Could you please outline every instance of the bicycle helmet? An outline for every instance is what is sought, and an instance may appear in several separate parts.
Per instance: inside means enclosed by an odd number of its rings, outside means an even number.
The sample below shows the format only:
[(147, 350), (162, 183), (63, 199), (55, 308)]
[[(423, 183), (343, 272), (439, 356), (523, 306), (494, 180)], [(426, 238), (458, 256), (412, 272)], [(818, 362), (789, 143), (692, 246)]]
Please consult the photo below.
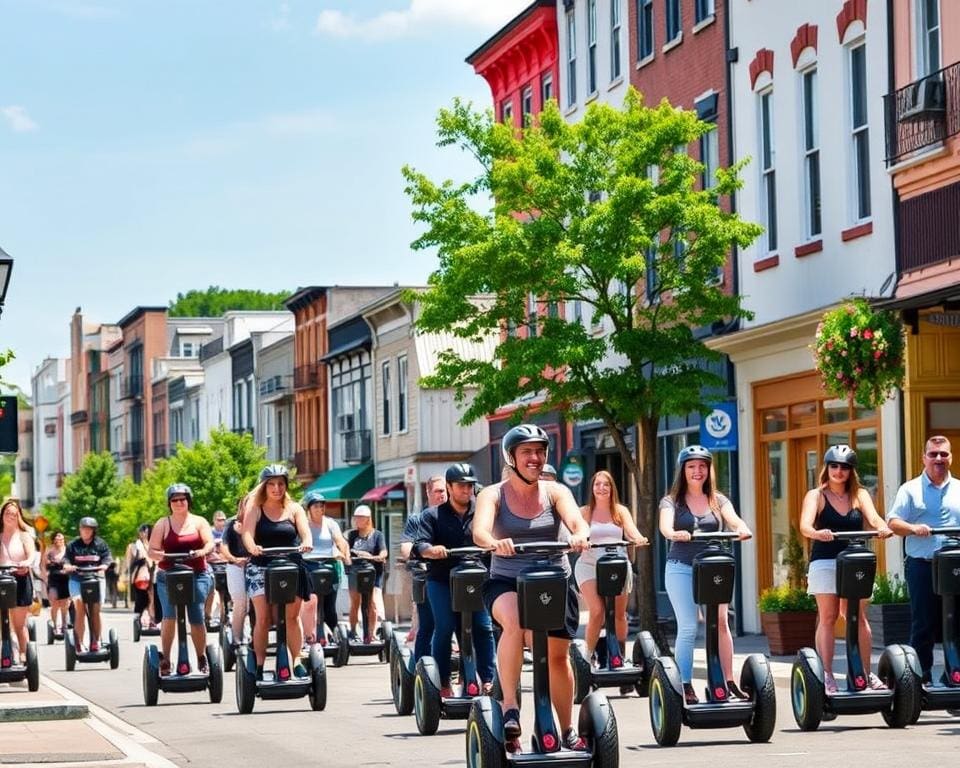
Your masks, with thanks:
[(510, 429), (504, 436), (501, 443), (501, 450), (504, 463), (513, 470), (516, 475), (526, 484), (531, 485), (538, 480), (529, 481), (517, 470), (515, 460), (513, 455), (516, 448), (520, 445), (526, 443), (534, 443), (543, 444), (548, 450), (550, 445), (550, 438), (542, 428), (533, 424), (521, 424)]
[(554, 466), (548, 463), (545, 463), (541, 471), (541, 477), (545, 475), (550, 475), (555, 479), (558, 475), (558, 474)]
[(445, 481), (448, 483), (477, 483), (478, 481), (476, 474), (472, 465), (468, 463), (457, 463), (449, 466), (445, 473)]
[(824, 464), (836, 463), (845, 465), (855, 469), (857, 465), (857, 453), (846, 444), (839, 444), (828, 448), (824, 456)]
[(91, 528), (95, 530), (98, 528), (98, 521), (94, 517), (90, 516), (85, 516), (80, 519), (78, 523), (78, 527), (84, 527)]
[(282, 477), (287, 484), (289, 484), (289, 470), (283, 464), (275, 463), (266, 466), (260, 473), (259, 478), (259, 482), (262, 483), (272, 478)]
[(712, 464), (712, 455), (710, 451), (701, 445), (688, 445), (679, 452), (677, 459), (677, 468), (679, 469), (688, 461), (696, 459), (705, 461)]
[(168, 507), (173, 496), (178, 495), (186, 496), (189, 506), (192, 506), (192, 489), (187, 485), (183, 483), (173, 483), (166, 490), (166, 498)]
[(306, 493), (301, 500), (301, 505), (305, 510), (309, 510), (310, 506), (317, 503), (325, 504), (326, 500), (323, 494), (316, 490), (311, 490)]

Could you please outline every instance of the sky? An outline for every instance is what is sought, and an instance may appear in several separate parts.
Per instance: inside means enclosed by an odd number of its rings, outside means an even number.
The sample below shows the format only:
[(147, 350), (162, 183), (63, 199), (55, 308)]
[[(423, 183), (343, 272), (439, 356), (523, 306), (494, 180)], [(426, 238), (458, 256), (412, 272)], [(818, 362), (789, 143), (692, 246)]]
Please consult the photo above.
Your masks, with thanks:
[(435, 116), (457, 96), (486, 109), (492, 103), (489, 87), (463, 59), (530, 3), (525, 0), (0, 0), (0, 28), (3, 32), (0, 77), (0, 247), (16, 260), (0, 323), (0, 349), (12, 348), (17, 358), (2, 370), (3, 378), (29, 391), (30, 377), (44, 358), (69, 354), (69, 319), (78, 305), (89, 323), (115, 323), (136, 305), (166, 305), (180, 292), (214, 285), (277, 291), (317, 284), (420, 284), (436, 266), (435, 255), (409, 249), (419, 232), (403, 189), (402, 166), (408, 163), (435, 179), (464, 178), (476, 169), (457, 149), (435, 147)]

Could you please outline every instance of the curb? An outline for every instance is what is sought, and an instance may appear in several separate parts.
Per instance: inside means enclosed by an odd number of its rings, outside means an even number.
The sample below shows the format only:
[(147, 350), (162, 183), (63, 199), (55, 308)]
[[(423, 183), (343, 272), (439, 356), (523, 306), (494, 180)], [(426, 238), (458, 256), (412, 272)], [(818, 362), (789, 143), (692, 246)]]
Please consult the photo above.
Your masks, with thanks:
[(27, 704), (5, 705), (0, 706), (0, 722), (20, 722), (54, 720), (83, 719), (89, 717), (89, 708), (86, 703), (78, 702), (59, 703), (50, 701), (51, 702), (36, 702)]

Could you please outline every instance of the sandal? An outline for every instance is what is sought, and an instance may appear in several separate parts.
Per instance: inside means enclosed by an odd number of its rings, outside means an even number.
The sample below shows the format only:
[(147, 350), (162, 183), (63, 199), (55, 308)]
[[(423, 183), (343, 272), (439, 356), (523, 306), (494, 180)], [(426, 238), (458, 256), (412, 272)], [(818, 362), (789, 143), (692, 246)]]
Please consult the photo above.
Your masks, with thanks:
[(580, 735), (575, 728), (571, 727), (564, 732), (562, 739), (563, 745), (567, 750), (577, 750), (581, 751), (587, 749), (586, 741)]
[(749, 698), (737, 685), (734, 680), (728, 680), (727, 685), (730, 696), (733, 698), (744, 700), (748, 700)]
[(687, 705), (694, 705), (700, 703), (692, 684), (688, 683), (683, 683), (684, 700)]
[(877, 690), (887, 690), (887, 685), (877, 677), (874, 673), (870, 673), (868, 677), (868, 684), (870, 689)]
[(520, 714), (519, 709), (514, 708), (506, 711), (503, 715), (503, 719), (504, 735), (507, 740), (517, 740), (521, 735), (521, 728), (519, 720)]
[(838, 687), (835, 679), (832, 674), (826, 674), (824, 680), (824, 688), (827, 695), (833, 695), (838, 693)]
[(207, 659), (206, 655), (202, 655), (198, 657), (197, 665), (198, 673), (205, 675), (209, 673), (209, 668)]
[(159, 666), (159, 672), (161, 676), (169, 676), (171, 673), (171, 664), (169, 660), (161, 656)]

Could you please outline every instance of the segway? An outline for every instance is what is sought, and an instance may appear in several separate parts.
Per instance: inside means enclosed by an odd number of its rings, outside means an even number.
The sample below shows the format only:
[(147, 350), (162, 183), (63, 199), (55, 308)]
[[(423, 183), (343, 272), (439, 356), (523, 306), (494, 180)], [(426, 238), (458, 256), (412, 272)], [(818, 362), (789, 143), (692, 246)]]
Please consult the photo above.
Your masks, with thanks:
[(226, 577), (226, 562), (218, 562), (210, 564), (214, 579), (214, 587), (219, 597), (219, 615), (209, 617), (205, 622), (207, 632), (220, 634), (229, 624), (228, 620), (229, 594)]
[(52, 645), (57, 641), (62, 641), (66, 638), (66, 633), (65, 629), (73, 626), (75, 617), (75, 608), (72, 600), (69, 600), (67, 609), (68, 617), (66, 628), (58, 632), (52, 620), (48, 619), (47, 624), (47, 645)]
[(191, 558), (190, 553), (165, 553), (162, 558), (174, 564), (165, 577), (168, 602), (175, 607), (177, 627), (177, 658), (170, 675), (160, 676), (160, 653), (157, 645), (151, 644), (144, 649), (142, 673), (143, 700), (148, 707), (157, 705), (159, 691), (166, 693), (182, 693), (208, 690), (210, 703), (218, 703), (222, 700), (223, 686), (223, 671), (218, 644), (208, 643), (205, 650), (208, 666), (208, 673), (202, 673), (193, 669), (190, 659), (189, 648), (192, 643), (186, 621), (187, 607), (194, 602), (196, 577), (193, 569), (184, 563)]
[[(308, 677), (298, 678), (293, 675), (287, 644), (286, 605), (298, 598), (299, 590), (300, 567), (289, 558), (301, 551), (296, 547), (275, 547), (261, 549), (263, 556), (271, 559), (265, 570), (265, 594), (268, 605), (276, 606), (277, 619), (276, 632), (275, 666), (273, 670), (264, 669), (262, 681), (256, 678), (256, 657), (252, 647), (242, 646), (237, 653), (236, 684), (236, 698), (238, 710), (242, 715), (252, 713), (256, 697), (266, 700), (294, 699), (308, 696), (313, 711), (323, 710), (326, 706), (327, 690), (325, 659), (319, 647), (311, 647), (307, 661)], [(269, 617), (261, 617), (257, 619), (266, 621)]]
[(390, 641), (393, 635), (393, 626), (391, 621), (383, 621), (378, 630), (378, 637), (373, 637), (372, 629), (369, 625), (369, 611), (376, 579), (375, 565), (367, 559), (356, 557), (356, 551), (350, 552), (354, 557), (349, 573), (350, 588), (361, 595), (361, 619), (362, 637), (350, 638), (348, 634), (349, 656), (378, 656), (380, 662), (388, 661)]
[[(64, 646), (66, 671), (74, 671), (76, 663), (96, 663), (108, 661), (111, 669), (117, 669), (119, 665), (119, 648), (116, 630), (112, 628), (108, 631), (108, 642), (102, 643), (95, 637), (92, 618), (94, 605), (101, 602), (99, 566), (77, 566), (76, 570), (80, 583), (80, 594), (86, 617), (89, 642), (87, 651), (77, 652), (75, 630), (73, 626), (67, 628)], [(89, 648), (95, 641), (100, 644), (98, 650), (90, 650)]]
[(924, 683), (920, 677), (915, 682), (920, 688), (920, 707), (911, 723), (919, 719), (920, 711), (943, 710), (953, 710), (950, 714), (959, 714), (955, 711), (960, 709), (960, 613), (958, 609), (958, 596), (960, 592), (960, 527), (942, 527), (930, 529), (932, 534), (949, 537), (934, 554), (932, 568), (933, 589), (942, 599), (942, 642), (944, 661), (944, 670), (939, 682)]
[(27, 679), (28, 691), (35, 692), (39, 687), (39, 667), (37, 647), (34, 639), (29, 640), (25, 649), (26, 663), (19, 663), (18, 654), (14, 654), (9, 611), (17, 607), (17, 581), (14, 573), (16, 566), (3, 564), (0, 568), (0, 682), (9, 683)]
[(902, 728), (914, 721), (919, 714), (921, 693), (919, 661), (913, 648), (907, 645), (888, 645), (879, 659), (877, 675), (886, 685), (887, 689), (875, 690), (870, 688), (859, 648), (860, 600), (871, 597), (876, 571), (876, 555), (864, 545), (864, 540), (878, 536), (876, 531), (833, 532), (836, 539), (850, 541), (848, 547), (837, 555), (837, 595), (847, 600), (845, 644), (847, 660), (846, 689), (831, 695), (825, 692), (823, 663), (815, 649), (807, 647), (799, 651), (793, 665), (791, 675), (791, 699), (794, 718), (802, 731), (815, 731), (822, 721), (841, 715), (870, 714), (880, 712), (889, 727)]
[(334, 667), (340, 667), (348, 664), (350, 652), (347, 630), (339, 622), (335, 631), (330, 631), (325, 622), (324, 598), (338, 589), (339, 581), (335, 563), (340, 558), (330, 555), (306, 554), (303, 559), (307, 562), (319, 563), (320, 567), (310, 573), (312, 591), (317, 598), (316, 624), (314, 634), (325, 658), (331, 658)]
[[(414, 684), (416, 673), (415, 649), (396, 640), (398, 632), (394, 632), (390, 663), (391, 671), (391, 692), (394, 705), (398, 715), (409, 716), (414, 710)], [(405, 564), (411, 574), (412, 600), (418, 607), (427, 602), (426, 587), (427, 563), (418, 559), (408, 559)]]
[[(152, 625), (143, 625), (141, 615), (137, 614), (133, 620), (133, 638), (134, 642), (139, 642), (140, 638), (145, 636), (150, 637), (161, 635), (160, 623), (156, 623)], [(153, 585), (151, 585), (150, 589), (153, 589)]]
[[(531, 753), (522, 752), (519, 740), (507, 740), (504, 733), (502, 704), (493, 697), (480, 695), (471, 705), (466, 734), (466, 757), (469, 768), (500, 768), (507, 765), (540, 766), (560, 765), (577, 768), (608, 768), (619, 765), (619, 743), (616, 717), (605, 696), (597, 691), (588, 694), (579, 708), (578, 733), (588, 745), (582, 751), (564, 748), (553, 714), (550, 693), (548, 662), (548, 630), (563, 628), (565, 621), (568, 579), (561, 567), (546, 562), (532, 567), (517, 578), (520, 627), (533, 633), (533, 674), (534, 732), (531, 737)], [(516, 553), (549, 556), (569, 551), (569, 544), (561, 542), (514, 544)]]
[(649, 707), (651, 724), (655, 739), (660, 746), (673, 746), (678, 742), (682, 724), (694, 729), (716, 729), (742, 726), (750, 742), (768, 742), (776, 724), (776, 698), (773, 675), (767, 659), (761, 654), (751, 654), (742, 666), (739, 686), (748, 699), (732, 699), (722, 667), (719, 652), (719, 605), (732, 602), (736, 569), (736, 558), (721, 547), (720, 541), (739, 539), (739, 534), (732, 532), (693, 532), (692, 540), (709, 540), (709, 547), (695, 557), (693, 563), (693, 596), (696, 604), (706, 606), (706, 624), (705, 631), (707, 672), (706, 701), (695, 704), (687, 704), (684, 696), (680, 670), (673, 658), (659, 655), (654, 662), (649, 681)]
[[(616, 632), (615, 600), (626, 588), (630, 564), (626, 557), (617, 551), (618, 547), (630, 546), (630, 542), (623, 541), (604, 544), (592, 544), (591, 548), (601, 548), (605, 550), (596, 563), (596, 586), (598, 595), (604, 599), (605, 613), (604, 636), (597, 647), (599, 669), (593, 669), (584, 640), (577, 640), (571, 643), (569, 653), (575, 680), (575, 703), (581, 703), (590, 691), (603, 687), (633, 688), (642, 696), (646, 695), (650, 668), (641, 654), (638, 660), (636, 655), (642, 648), (640, 639), (635, 644), (634, 659), (627, 661)], [(651, 659), (660, 654), (654, 653)]]

